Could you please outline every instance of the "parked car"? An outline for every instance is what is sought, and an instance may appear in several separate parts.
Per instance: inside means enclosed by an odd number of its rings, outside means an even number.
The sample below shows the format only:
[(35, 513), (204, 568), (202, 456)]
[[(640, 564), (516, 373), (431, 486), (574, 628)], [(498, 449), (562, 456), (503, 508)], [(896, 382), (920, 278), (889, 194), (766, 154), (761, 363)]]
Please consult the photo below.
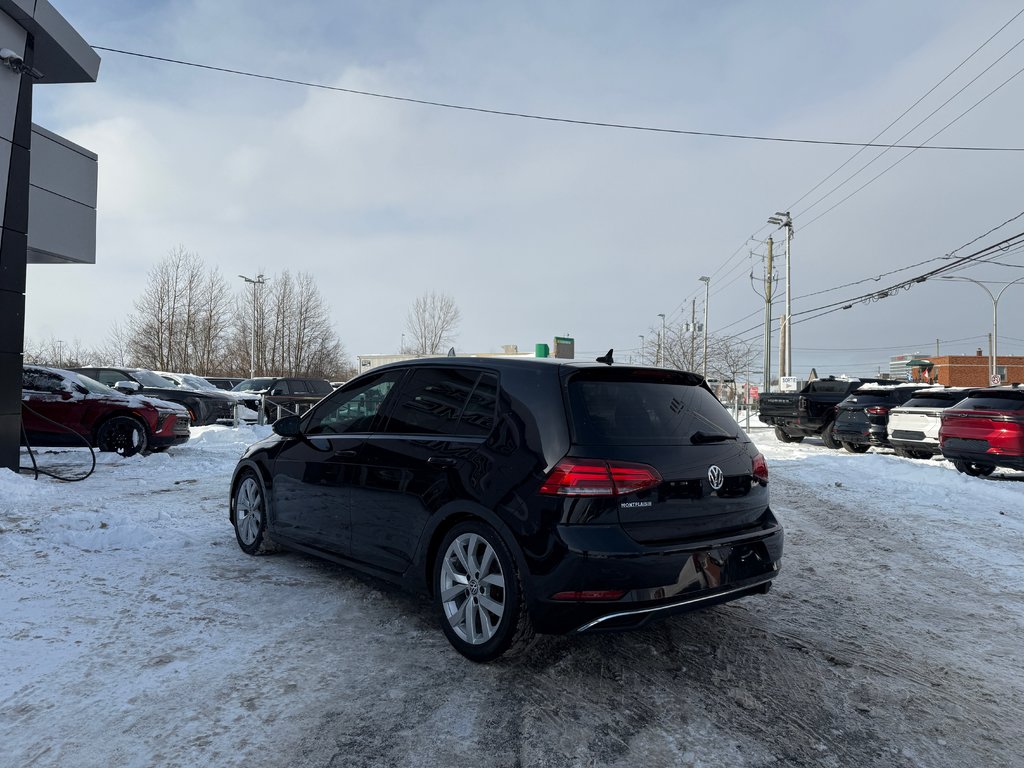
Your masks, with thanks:
[(961, 387), (934, 387), (918, 391), (901, 406), (891, 409), (889, 413), (888, 422), (889, 441), (893, 447), (896, 454), (907, 458), (928, 459), (940, 453), (939, 434), (942, 413), (946, 409), (955, 405), (965, 398), (970, 389)]
[(190, 419), (186, 410), (178, 404), (139, 396), (127, 396), (85, 376), (71, 371), (24, 364), (22, 380), (22, 421), (25, 431), (21, 441), (33, 447), (82, 447), (85, 443), (102, 451), (116, 452), (125, 456), (160, 450), (186, 442), (189, 438)]
[(244, 378), (236, 377), (203, 377), (209, 382), (219, 389), (224, 390), (230, 390), (235, 386), (245, 380)]
[(188, 374), (160, 371), (153, 371), (179, 388), (204, 392), (212, 392), (232, 398), (236, 405), (232, 412), (241, 421), (252, 422), (257, 420), (259, 406), (242, 393), (227, 391), (218, 388), (204, 378), (194, 374)]
[(760, 396), (758, 417), (761, 421), (774, 427), (776, 437), (782, 442), (800, 442), (807, 436), (819, 436), (825, 446), (831, 449), (840, 449), (840, 445), (831, 435), (839, 403), (866, 383), (883, 383), (882, 379), (847, 379), (830, 376), (811, 380), (798, 392), (778, 392), (764, 393)]
[(128, 394), (135, 393), (179, 403), (186, 408), (193, 424), (202, 426), (219, 423), (232, 423), (235, 398), (222, 392), (186, 390), (181, 389), (152, 371), (144, 369), (88, 366), (72, 369), (116, 389), (122, 382), (126, 382), (128, 386), (120, 386), (118, 390)]
[(556, 360), (452, 358), (421, 359), (383, 366), (355, 378), (302, 416), (277, 420), (273, 436), (252, 445), (242, 456), (231, 479), (229, 516), (241, 549), (255, 556), (282, 546), (334, 560), (429, 594), (446, 637), (458, 652), (480, 663), (524, 648), (533, 633), (561, 633), (634, 628), (658, 617), (767, 592), (780, 567), (784, 534), (769, 505), (767, 462), (699, 375), (674, 370)]
[(964, 400), (943, 412), (940, 431), (940, 445), (942, 453), (961, 472), (975, 476), (987, 476), (1000, 466), (1024, 471), (1024, 386), (1016, 385), (972, 390)]
[(926, 389), (928, 385), (917, 383), (890, 385), (869, 383), (863, 385), (839, 404), (832, 431), (832, 438), (850, 452), (863, 453), (871, 447), (891, 447), (888, 436), (887, 425), (890, 410), (906, 402), (919, 390)]
[(247, 406), (258, 411), (261, 404), (264, 409), (267, 422), (272, 422), (283, 415), (297, 415), (307, 410), (335, 389), (324, 379), (300, 377), (258, 377), (243, 381), (234, 387), (232, 392), (248, 395)]

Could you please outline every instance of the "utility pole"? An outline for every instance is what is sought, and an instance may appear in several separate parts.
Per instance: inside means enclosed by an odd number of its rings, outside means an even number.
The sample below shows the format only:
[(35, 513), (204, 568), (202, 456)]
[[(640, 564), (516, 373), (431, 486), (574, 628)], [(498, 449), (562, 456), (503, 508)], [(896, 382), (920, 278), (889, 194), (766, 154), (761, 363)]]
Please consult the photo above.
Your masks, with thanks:
[(940, 357), (940, 339), (936, 338), (936, 357)]
[(792, 376), (791, 311), (791, 286), (790, 253), (793, 230), (792, 219), (789, 212), (778, 212), (768, 219), (768, 223), (786, 228), (785, 273), (786, 286), (785, 303), (785, 313), (780, 324), (780, 376)]
[(765, 319), (764, 342), (764, 370), (763, 393), (771, 393), (771, 315), (773, 263), (773, 240), (770, 236), (767, 240), (767, 257), (765, 279)]
[(641, 341), (641, 365), (646, 365), (645, 352), (645, 336), (641, 334), (639, 337)]
[(706, 294), (705, 297), (703, 338), (704, 345), (703, 356), (703, 376), (706, 381), (707, 377), (708, 351), (708, 326), (709, 296), (710, 276), (702, 276), (698, 279), (705, 283)]
[(252, 317), (251, 340), (250, 379), (255, 378), (256, 344), (256, 332), (258, 305), (258, 286), (264, 285), (267, 281), (262, 273), (253, 278), (242, 275), (238, 275), (247, 283), (252, 285), (253, 295), (253, 312)]

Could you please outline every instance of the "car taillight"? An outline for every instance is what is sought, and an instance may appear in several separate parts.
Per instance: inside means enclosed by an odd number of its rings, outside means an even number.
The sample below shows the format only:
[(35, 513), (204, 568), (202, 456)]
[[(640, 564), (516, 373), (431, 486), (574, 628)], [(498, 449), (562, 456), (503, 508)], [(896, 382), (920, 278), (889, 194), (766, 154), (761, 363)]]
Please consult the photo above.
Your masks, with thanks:
[(866, 413), (873, 415), (884, 415), (888, 413), (890, 409), (886, 406), (872, 406), (865, 409)]
[(549, 495), (572, 496), (598, 496), (623, 495), (637, 492), (659, 485), (662, 481), (662, 477), (654, 468), (647, 465), (608, 461), (563, 459), (554, 468), (540, 489), (540, 493)]
[(753, 467), (752, 474), (762, 485), (766, 485), (768, 482), (768, 467), (766, 459), (762, 454), (758, 453), (753, 460)]

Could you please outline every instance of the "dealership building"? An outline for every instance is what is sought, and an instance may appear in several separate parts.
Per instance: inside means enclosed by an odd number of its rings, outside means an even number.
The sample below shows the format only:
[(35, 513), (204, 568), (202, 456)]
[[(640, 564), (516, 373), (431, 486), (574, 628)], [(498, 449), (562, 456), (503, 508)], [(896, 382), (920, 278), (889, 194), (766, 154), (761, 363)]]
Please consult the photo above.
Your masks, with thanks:
[(4, 216), (0, 228), (0, 467), (18, 470), (21, 426), (21, 379), (25, 316), (27, 264), (70, 264), (95, 263), (97, 155), (31, 122), (33, 87), (55, 83), (84, 83), (96, 81), (101, 59), (47, 0), (0, 0), (0, 197)]

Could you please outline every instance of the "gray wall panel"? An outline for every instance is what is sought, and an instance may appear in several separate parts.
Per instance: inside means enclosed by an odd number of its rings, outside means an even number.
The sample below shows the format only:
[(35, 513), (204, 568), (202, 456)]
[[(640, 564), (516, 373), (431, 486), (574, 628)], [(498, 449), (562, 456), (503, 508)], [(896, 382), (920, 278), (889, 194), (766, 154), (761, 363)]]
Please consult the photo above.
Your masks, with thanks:
[(45, 263), (49, 261), (67, 261), (79, 263), (95, 263), (96, 251), (96, 212), (94, 208), (74, 202), (37, 187), (32, 186), (29, 191), (28, 263)]
[(97, 164), (96, 155), (38, 126), (32, 125), (30, 184), (88, 206), (95, 209), (97, 202)]

